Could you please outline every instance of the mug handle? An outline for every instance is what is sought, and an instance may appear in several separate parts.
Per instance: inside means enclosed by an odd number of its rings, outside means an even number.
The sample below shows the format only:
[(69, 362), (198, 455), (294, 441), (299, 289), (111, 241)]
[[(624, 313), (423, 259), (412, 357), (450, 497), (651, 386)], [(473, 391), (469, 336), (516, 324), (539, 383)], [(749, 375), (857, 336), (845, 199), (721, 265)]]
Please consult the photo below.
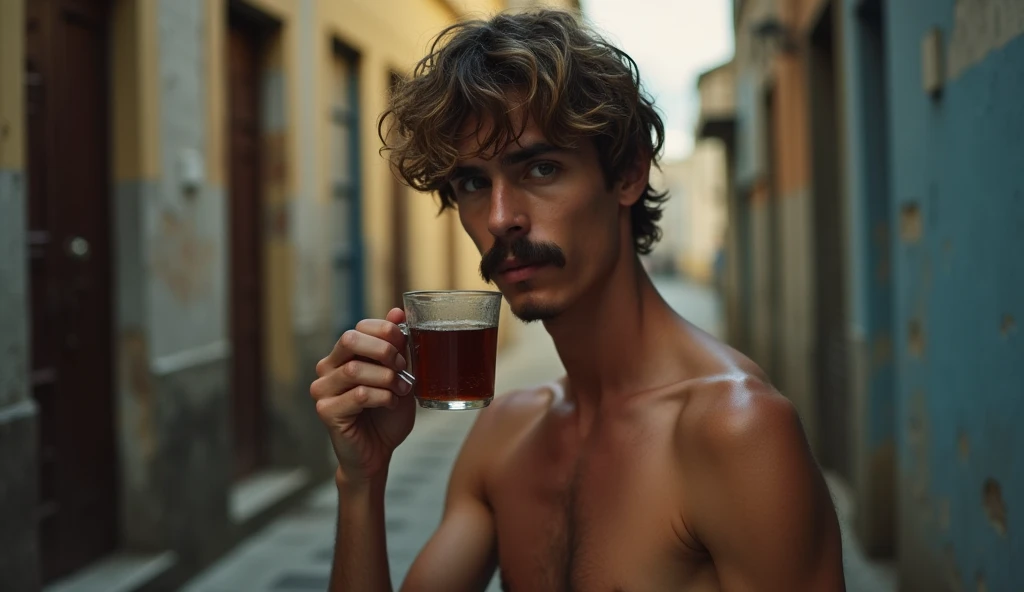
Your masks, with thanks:
[[(410, 373), (404, 370), (401, 370), (397, 372), (399, 378), (411, 386), (414, 386), (416, 381), (415, 377)], [(410, 335), (409, 327), (407, 323), (400, 323), (398, 326), (401, 332), (408, 338)], [(411, 359), (407, 360), (411, 363)]]

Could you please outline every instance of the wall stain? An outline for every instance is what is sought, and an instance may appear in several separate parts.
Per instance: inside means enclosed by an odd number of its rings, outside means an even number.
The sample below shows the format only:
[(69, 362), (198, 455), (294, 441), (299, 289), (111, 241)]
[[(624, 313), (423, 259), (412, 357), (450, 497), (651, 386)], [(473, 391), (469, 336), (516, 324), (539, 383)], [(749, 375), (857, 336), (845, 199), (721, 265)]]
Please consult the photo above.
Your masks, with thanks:
[(915, 203), (909, 203), (902, 206), (900, 220), (900, 232), (901, 238), (905, 243), (912, 244), (920, 242), (923, 232), (923, 227), (920, 210), (919, 206)]
[(911, 397), (908, 420), (907, 443), (911, 458), (908, 474), (911, 479), (911, 496), (923, 510), (929, 497), (930, 469), (929, 465), (930, 435), (930, 423), (928, 418), (925, 395), (923, 390), (917, 389)]
[(134, 404), (132, 409), (128, 410), (121, 419), (129, 424), (134, 437), (130, 440), (141, 461), (144, 465), (156, 456), (157, 442), (155, 427), (155, 414), (154, 387), (150, 371), (148, 347), (145, 336), (140, 330), (123, 330), (120, 337), (120, 353), (119, 364), (122, 376), (121, 380), (122, 388), (127, 388), (129, 396)]
[(1004, 536), (1007, 534), (1007, 508), (1002, 496), (1001, 485), (995, 479), (989, 478), (984, 482), (982, 494), (983, 507), (988, 518), (993, 527), (999, 535)]
[(1007, 337), (1012, 334), (1015, 333), (1016, 329), (1015, 319), (1012, 315), (1008, 314), (1004, 314), (1001, 322), (1000, 329), (1001, 334), (1003, 337)]
[(910, 352), (915, 358), (924, 358), (925, 344), (924, 332), (921, 319), (913, 319), (909, 322), (908, 331), (908, 347)]
[(960, 461), (964, 464), (968, 464), (970, 453), (970, 443), (967, 435), (964, 431), (960, 431), (958, 437), (957, 442), (958, 456)]
[(211, 273), (213, 263), (214, 243), (210, 238), (202, 237), (197, 233), (195, 218), (185, 218), (174, 212), (166, 209), (161, 212), (156, 236), (152, 242), (154, 249), (152, 263), (155, 275), (167, 285), (172, 295), (181, 303), (191, 303), (210, 288), (212, 281)]

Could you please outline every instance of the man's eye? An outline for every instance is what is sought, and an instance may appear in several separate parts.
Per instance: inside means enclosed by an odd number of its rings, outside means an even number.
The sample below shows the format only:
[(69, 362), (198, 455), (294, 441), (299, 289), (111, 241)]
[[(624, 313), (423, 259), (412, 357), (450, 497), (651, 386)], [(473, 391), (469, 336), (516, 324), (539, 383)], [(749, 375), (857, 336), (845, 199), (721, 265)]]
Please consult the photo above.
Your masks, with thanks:
[(540, 163), (533, 166), (529, 171), (529, 176), (533, 178), (544, 178), (552, 176), (557, 171), (557, 167), (551, 163)]
[(470, 193), (478, 191), (486, 187), (486, 182), (479, 177), (470, 177), (459, 181), (459, 187), (462, 192)]

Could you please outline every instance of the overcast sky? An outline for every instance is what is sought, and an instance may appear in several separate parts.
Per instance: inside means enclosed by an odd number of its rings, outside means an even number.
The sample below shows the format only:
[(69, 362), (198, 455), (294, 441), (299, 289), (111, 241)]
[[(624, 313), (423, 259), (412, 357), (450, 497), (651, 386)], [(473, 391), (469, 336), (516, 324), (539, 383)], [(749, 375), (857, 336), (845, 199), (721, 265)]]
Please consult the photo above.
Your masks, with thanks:
[(665, 118), (666, 130), (665, 160), (682, 158), (691, 151), (698, 99), (696, 92), (696, 77), (703, 71), (727, 61), (733, 52), (732, 0), (580, 0), (586, 17), (602, 34), (632, 57), (638, 64), (642, 81)]

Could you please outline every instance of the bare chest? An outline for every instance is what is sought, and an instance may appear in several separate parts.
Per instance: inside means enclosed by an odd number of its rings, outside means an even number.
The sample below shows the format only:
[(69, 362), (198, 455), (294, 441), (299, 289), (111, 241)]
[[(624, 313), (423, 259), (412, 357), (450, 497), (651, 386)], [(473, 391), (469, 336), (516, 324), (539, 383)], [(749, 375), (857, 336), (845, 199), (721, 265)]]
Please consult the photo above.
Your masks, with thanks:
[[(702, 557), (686, 557), (685, 546), (680, 543), (679, 492), (671, 472), (671, 444), (653, 435), (611, 429), (595, 434), (582, 445), (573, 446), (546, 432), (524, 440), (505, 460), (490, 483), (488, 495), (494, 511), (498, 535), (499, 562), (506, 589), (543, 591), (612, 590), (634, 591), (674, 589), (716, 590), (696, 584), (704, 567)], [(680, 585), (689, 580), (695, 585)]]

